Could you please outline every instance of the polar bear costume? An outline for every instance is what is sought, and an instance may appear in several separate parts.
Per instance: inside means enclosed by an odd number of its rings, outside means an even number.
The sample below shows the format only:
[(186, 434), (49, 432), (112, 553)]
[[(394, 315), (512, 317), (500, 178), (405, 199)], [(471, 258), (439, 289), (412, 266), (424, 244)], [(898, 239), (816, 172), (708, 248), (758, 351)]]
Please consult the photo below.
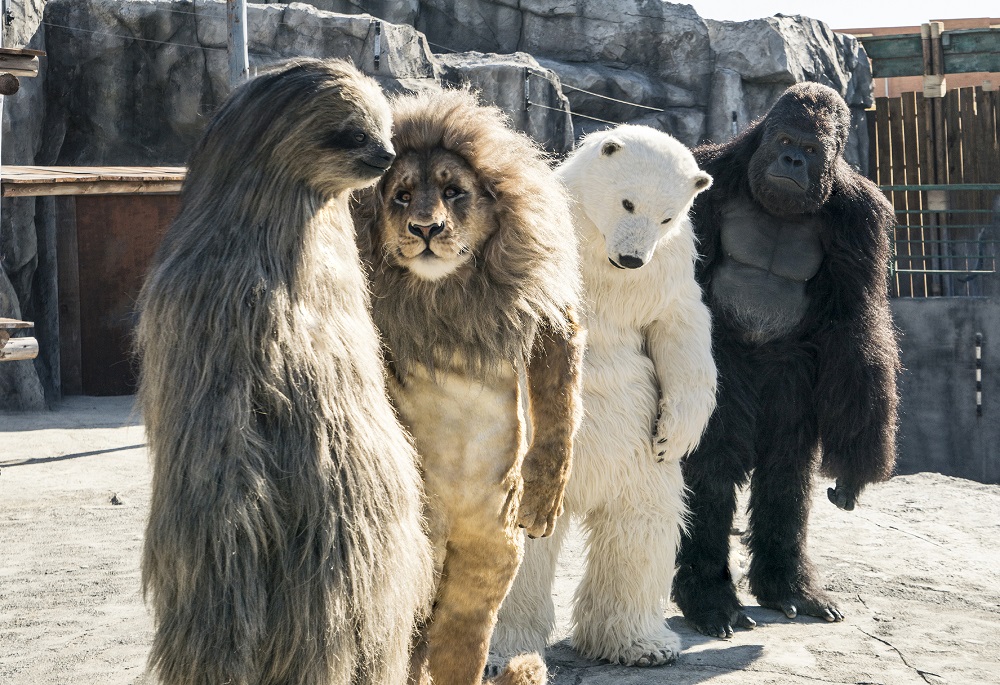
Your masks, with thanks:
[[(589, 135), (557, 171), (574, 199), (573, 220), (579, 237), (585, 290), (588, 338), (584, 361), (583, 400), (585, 416), (576, 441), (572, 472), (566, 492), (566, 509), (580, 520), (587, 538), (586, 571), (574, 599), (571, 645), (585, 657), (647, 667), (675, 661), (681, 641), (664, 623), (664, 604), (670, 592), (681, 528), (686, 520), (680, 459), (697, 445), (715, 406), (716, 370), (711, 351), (711, 319), (694, 276), (696, 246), (688, 213), (696, 195), (710, 186), (712, 177), (700, 170), (688, 149), (673, 137), (649, 127), (625, 125)], [(564, 516), (551, 538), (528, 541), (524, 563), (502, 607), (492, 643), (493, 663), (517, 654), (543, 651), (555, 622), (551, 592), (557, 557), (568, 526)]]

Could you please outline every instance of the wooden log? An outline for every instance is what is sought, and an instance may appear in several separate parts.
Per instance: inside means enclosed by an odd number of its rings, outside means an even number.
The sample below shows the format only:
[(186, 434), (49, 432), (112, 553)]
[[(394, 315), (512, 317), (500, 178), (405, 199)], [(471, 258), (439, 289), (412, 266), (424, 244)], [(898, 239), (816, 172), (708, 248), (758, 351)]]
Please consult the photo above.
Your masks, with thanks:
[(5, 361), (28, 360), (36, 358), (38, 355), (39, 348), (37, 340), (31, 337), (19, 337), (9, 339), (0, 350), (0, 362)]
[(11, 55), (0, 54), (0, 72), (10, 73), (19, 76), (33, 77), (37, 76), (39, 69), (39, 58), (35, 56)]
[(20, 83), (16, 75), (8, 73), (0, 73), (0, 95), (5, 96), (12, 95), (19, 91)]

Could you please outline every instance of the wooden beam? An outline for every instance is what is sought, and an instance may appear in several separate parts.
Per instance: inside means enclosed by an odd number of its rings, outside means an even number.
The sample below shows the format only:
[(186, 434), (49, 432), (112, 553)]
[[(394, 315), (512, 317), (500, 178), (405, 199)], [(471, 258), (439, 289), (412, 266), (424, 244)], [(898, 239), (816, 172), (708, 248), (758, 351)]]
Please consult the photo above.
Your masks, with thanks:
[(249, 79), (249, 69), (246, 16), (247, 16), (246, 0), (227, 0), (227, 20), (228, 24), (227, 45), (229, 61), (230, 85), (232, 89)]
[(48, 182), (8, 184), (3, 186), (2, 197), (8, 197), (87, 195), (130, 194), (178, 194), (182, 187), (182, 181), (98, 181), (69, 183), (61, 182)]
[[(1000, 28), (943, 31), (941, 38), (944, 73), (949, 74), (976, 72), (1000, 72)], [(898, 34), (900, 35), (858, 37), (872, 63), (872, 71), (874, 78), (923, 75), (923, 64), (920, 34)]]

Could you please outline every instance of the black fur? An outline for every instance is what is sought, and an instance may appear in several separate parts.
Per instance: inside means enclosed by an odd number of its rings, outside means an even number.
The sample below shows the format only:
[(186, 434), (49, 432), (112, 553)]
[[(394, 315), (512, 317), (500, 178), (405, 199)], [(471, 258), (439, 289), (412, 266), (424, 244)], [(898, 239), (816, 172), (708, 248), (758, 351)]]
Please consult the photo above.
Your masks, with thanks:
[[(719, 374), (719, 403), (699, 447), (685, 462), (685, 479), (690, 492), (691, 526), (682, 541), (673, 593), (683, 613), (705, 634), (729, 636), (734, 626), (748, 625), (728, 571), (729, 535), (736, 506), (735, 489), (750, 480), (749, 587), (763, 606), (839, 620), (840, 612), (818, 589), (815, 575), (806, 555), (805, 544), (813, 471), (817, 463), (853, 499), (867, 484), (888, 478), (894, 465), (899, 353), (887, 299), (888, 233), (893, 211), (877, 188), (842, 159), (850, 112), (836, 91), (814, 83), (790, 87), (766, 116), (726, 144), (702, 146), (694, 151), (700, 165), (714, 177), (713, 187), (699, 196), (693, 211), (703, 256), (697, 272), (714, 316), (713, 342)], [(827, 160), (822, 170), (817, 206), (809, 213), (821, 219), (820, 240), (825, 254), (819, 271), (805, 286), (811, 302), (805, 316), (791, 332), (763, 343), (749, 342), (734, 317), (712, 303), (712, 277), (721, 260), (721, 208), (734, 198), (763, 206), (752, 189), (753, 155), (767, 139), (769, 127), (788, 125), (817, 134)], [(802, 210), (790, 201), (788, 214)]]

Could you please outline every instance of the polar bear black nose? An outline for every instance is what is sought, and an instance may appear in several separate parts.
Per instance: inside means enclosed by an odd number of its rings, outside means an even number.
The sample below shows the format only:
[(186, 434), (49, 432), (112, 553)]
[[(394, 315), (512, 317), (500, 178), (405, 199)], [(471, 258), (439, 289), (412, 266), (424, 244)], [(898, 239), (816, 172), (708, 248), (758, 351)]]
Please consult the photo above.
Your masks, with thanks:
[(629, 269), (635, 269), (643, 266), (644, 262), (641, 258), (628, 255), (619, 255), (617, 262), (619, 266)]

